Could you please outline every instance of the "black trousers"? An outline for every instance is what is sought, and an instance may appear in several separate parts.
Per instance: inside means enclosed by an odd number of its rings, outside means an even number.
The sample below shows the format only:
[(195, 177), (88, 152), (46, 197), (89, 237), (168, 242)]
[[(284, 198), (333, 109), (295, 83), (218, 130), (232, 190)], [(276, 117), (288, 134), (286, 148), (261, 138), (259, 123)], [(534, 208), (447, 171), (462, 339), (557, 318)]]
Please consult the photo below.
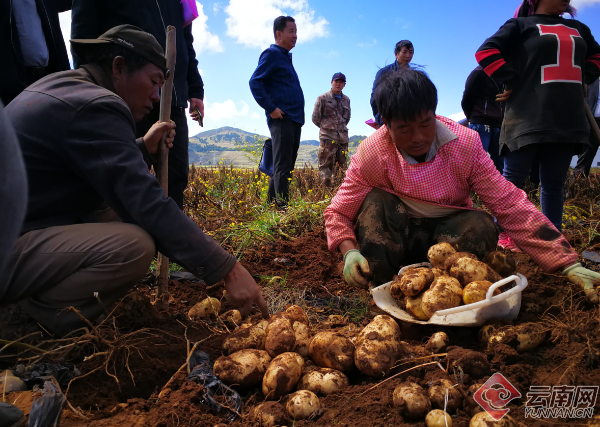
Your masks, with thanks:
[(368, 260), (372, 274), (371, 281), (374, 285), (378, 286), (391, 280), (398, 272), (401, 266), (427, 261), (427, 251), (435, 243), (446, 242), (456, 246), (458, 250), (473, 253), (480, 259), (497, 248), (498, 233), (492, 216), (482, 211), (462, 210), (444, 217), (434, 218), (418, 218), (410, 216), (406, 206), (399, 197), (376, 187), (368, 194), (359, 211), (355, 227), (355, 231), (361, 254)]
[[(183, 209), (183, 194), (188, 182), (189, 168), (189, 157), (188, 148), (189, 144), (187, 120), (185, 108), (173, 107), (171, 111), (171, 119), (176, 125), (176, 135), (173, 143), (173, 147), (169, 150), (168, 191), (168, 196), (174, 200), (182, 211)], [(159, 120), (159, 104), (155, 104), (153, 110), (137, 124), (137, 138), (144, 136), (151, 126)]]
[[(590, 146), (586, 147), (584, 152), (579, 155), (577, 164), (575, 168), (575, 172), (583, 172), (585, 176), (589, 175), (591, 167), (593, 166), (593, 161), (595, 157), (599, 147), (600, 143), (595, 137), (590, 128)], [(600, 127), (600, 118), (596, 118), (596, 121)]]
[(298, 153), (300, 142), (302, 125), (292, 120), (285, 114), (282, 119), (274, 120), (270, 120), (269, 129), (271, 134), (273, 155), (273, 175), (270, 180), (268, 194), (269, 203), (276, 199), (278, 205), (285, 205), (289, 200), (289, 186), (291, 178), (291, 172), (293, 171)]

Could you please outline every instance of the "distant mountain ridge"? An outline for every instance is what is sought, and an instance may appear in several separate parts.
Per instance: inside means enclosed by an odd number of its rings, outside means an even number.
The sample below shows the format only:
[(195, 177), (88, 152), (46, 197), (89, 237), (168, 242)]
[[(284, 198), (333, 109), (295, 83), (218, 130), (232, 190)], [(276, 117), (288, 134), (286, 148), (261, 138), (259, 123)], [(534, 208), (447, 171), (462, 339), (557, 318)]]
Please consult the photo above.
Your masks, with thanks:
[[(265, 139), (269, 137), (249, 132), (233, 127), (226, 126), (220, 128), (201, 132), (194, 136), (189, 138), (190, 142), (191, 143), (203, 145), (213, 145), (222, 146), (222, 148), (235, 148), (235, 142), (245, 141), (248, 142), (252, 142), (256, 139)], [(316, 140), (304, 140), (299, 144), (303, 145), (318, 146), (320, 141)], [(367, 137), (358, 135), (350, 138), (350, 145), (356, 145), (358, 141), (362, 140)]]

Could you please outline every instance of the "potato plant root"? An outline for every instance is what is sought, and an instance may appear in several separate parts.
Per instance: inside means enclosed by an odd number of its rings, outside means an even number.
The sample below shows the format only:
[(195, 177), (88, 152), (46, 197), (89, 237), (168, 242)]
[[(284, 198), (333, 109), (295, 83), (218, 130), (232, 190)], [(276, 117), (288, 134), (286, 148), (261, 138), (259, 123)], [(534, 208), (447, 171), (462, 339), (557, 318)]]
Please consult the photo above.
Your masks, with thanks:
[[(319, 397), (321, 410), (313, 419), (294, 422), (295, 427), (322, 426), (356, 427), (423, 426), (424, 420), (413, 421), (403, 418), (393, 404), (393, 391), (400, 384), (410, 380), (428, 390), (428, 384), (440, 379), (447, 379), (460, 387), (466, 398), (470, 385), (485, 382), (492, 372), (501, 372), (525, 397), (530, 385), (600, 385), (600, 329), (598, 309), (585, 301), (583, 294), (560, 276), (543, 273), (525, 254), (514, 254), (517, 270), (529, 279), (529, 287), (524, 291), (521, 312), (514, 324), (537, 323), (549, 329), (548, 337), (542, 346), (521, 354), (505, 343), (486, 344), (478, 340), (479, 328), (442, 328), (403, 323), (399, 325), (403, 344), (395, 366), (387, 377), (426, 363), (379, 385), (384, 380), (363, 375), (356, 370), (347, 374), (350, 386), (337, 393)], [(186, 317), (190, 308), (208, 296), (222, 301), (222, 312), (232, 309), (223, 297), (223, 287), (198, 283), (171, 281), (169, 287), (172, 297), (169, 313), (158, 312), (151, 304), (152, 289), (142, 283), (119, 303), (110, 324), (122, 335), (146, 328), (152, 331), (153, 339), (137, 340), (128, 357), (129, 373), (121, 355), (109, 369), (118, 379), (118, 383), (101, 369), (72, 383), (68, 394), (69, 402), (80, 414), (66, 408), (61, 421), (61, 427), (89, 426), (210, 427), (221, 425), (236, 427), (256, 426), (251, 415), (252, 409), (265, 400), (259, 386), (240, 392), (244, 402), (239, 419), (229, 425), (223, 418), (211, 414), (209, 408), (201, 403), (202, 387), (186, 380), (187, 368), (180, 369), (166, 389), (162, 388), (185, 363), (189, 344), (202, 341), (198, 346), (215, 360), (222, 355), (221, 344), (232, 328), (216, 319), (193, 323)], [(303, 307), (309, 317), (313, 333), (330, 330), (352, 340), (380, 312), (374, 307), (364, 310), (342, 302), (365, 297), (345, 284), (340, 270), (341, 256), (327, 251), (324, 232), (316, 231), (291, 241), (283, 240), (245, 255), (242, 262), (264, 288), (269, 298), (277, 292), (303, 292)], [(102, 361), (97, 357), (84, 362), (83, 358), (94, 353), (94, 348), (86, 347), (67, 354), (67, 361), (74, 363), (86, 375)], [(424, 347), (429, 337), (437, 332), (445, 332), (449, 337), (448, 356), (433, 357)], [(511, 418), (525, 426), (549, 426), (546, 422), (524, 419), (523, 398), (509, 404)], [(470, 417), (463, 408), (451, 414), (454, 427), (468, 427)], [(0, 369), (11, 366), (7, 359), (0, 358)], [(255, 311), (251, 320), (256, 324), (261, 316)], [(275, 290), (274, 275), (281, 278)], [(12, 402), (18, 397), (9, 395), (5, 399)], [(561, 420), (553, 420), (555, 425), (564, 425)], [(289, 263), (273, 262), (283, 258)], [(27, 399), (17, 399), (17, 406)], [(280, 402), (285, 406), (285, 395)]]

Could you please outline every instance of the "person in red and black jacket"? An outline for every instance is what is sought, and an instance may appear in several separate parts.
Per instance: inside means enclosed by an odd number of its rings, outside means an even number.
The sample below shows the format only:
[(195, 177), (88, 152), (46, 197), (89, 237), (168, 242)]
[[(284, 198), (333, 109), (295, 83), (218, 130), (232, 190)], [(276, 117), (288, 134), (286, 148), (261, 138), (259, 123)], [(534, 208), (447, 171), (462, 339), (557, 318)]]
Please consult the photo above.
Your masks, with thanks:
[(500, 142), (505, 161), (504, 177), (518, 187), (522, 187), (535, 158), (539, 160), (542, 211), (559, 231), (562, 227), (563, 199), (563, 189), (572, 157), (581, 152), (589, 143), (589, 125), (586, 119), (582, 84), (591, 83), (600, 76), (600, 47), (586, 25), (574, 19), (561, 18), (564, 13), (575, 14), (569, 0), (524, 0), (514, 19), (508, 20), (496, 34), (486, 40), (476, 53), (477, 61), (488, 75), (504, 84), (504, 93), (499, 95), (497, 101), (507, 101)]

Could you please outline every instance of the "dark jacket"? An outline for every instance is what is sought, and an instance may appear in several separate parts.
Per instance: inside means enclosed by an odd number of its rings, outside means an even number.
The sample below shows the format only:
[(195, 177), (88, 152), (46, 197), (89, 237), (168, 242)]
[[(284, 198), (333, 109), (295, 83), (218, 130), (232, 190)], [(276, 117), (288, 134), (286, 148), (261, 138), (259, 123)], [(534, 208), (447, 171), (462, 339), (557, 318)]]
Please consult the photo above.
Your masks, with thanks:
[(588, 86), (588, 91), (587, 102), (593, 114), (595, 113), (595, 109), (597, 105), (599, 96), (600, 84), (600, 79), (597, 79), (595, 82)]
[[(513, 91), (507, 102), (500, 139), (501, 150), (505, 144), (511, 152), (529, 144), (550, 143), (564, 143), (573, 144), (577, 155), (589, 142), (589, 126), (582, 101), (582, 83), (590, 84), (597, 80), (600, 73), (600, 47), (586, 25), (575, 19), (567, 19), (557, 16), (536, 14), (525, 18), (510, 19), (477, 50), (476, 58), (486, 73)], [(557, 57), (570, 58), (557, 66)]]
[(482, 124), (497, 128), (501, 128), (503, 117), (503, 105), (495, 100), (497, 95), (502, 92), (502, 84), (496, 82), (486, 74), (479, 65), (469, 76), (466, 82), (461, 104), (464, 113), (470, 123), (477, 124)]
[[(0, 55), (2, 62), (0, 69), (0, 94), (4, 97), (12, 98), (20, 93), (24, 88), (28, 86), (26, 70), (23, 64), (20, 44), (17, 29), (14, 23), (12, 4), (15, 0), (0, 0)], [(70, 69), (69, 61), (58, 18), (58, 13), (71, 9), (71, 0), (36, 0), (37, 10), (39, 14), (49, 53), (49, 62), (46, 73), (51, 73)]]
[(181, 263), (184, 267), (209, 284), (217, 283), (233, 269), (236, 259), (200, 230), (197, 224), (185, 215), (171, 198), (167, 198), (157, 180), (149, 171), (136, 144), (134, 119), (126, 103), (112, 91), (111, 82), (99, 66), (91, 65), (79, 69), (54, 74), (35, 83), (18, 96), (5, 110), (16, 131), (23, 155), (29, 181), (29, 202), (23, 232), (50, 227), (82, 223), (105, 202), (126, 222), (139, 225), (153, 237), (158, 250)]
[(298, 77), (292, 62), (292, 54), (284, 48), (273, 43), (269, 48), (262, 52), (258, 65), (253, 74), (249, 83), (252, 94), (256, 101), (265, 111), (268, 123), (272, 120), (270, 114), (278, 107), (293, 121), (303, 125), (305, 121), (304, 111), (305, 101)]
[(374, 118), (378, 125), (381, 126), (383, 125), (383, 121), (378, 111), (378, 107), (374, 98), (374, 94), (377, 87), (382, 78), (390, 72), (398, 70), (399, 68), (397, 61), (393, 61), (395, 62), (380, 69), (376, 74), (373, 84), (370, 101)]
[[(198, 63), (193, 45), (193, 38), (191, 30), (193, 24), (183, 28), (183, 11), (179, 0), (73, 0), (72, 13), (71, 38), (76, 39), (91, 39), (96, 38), (108, 30), (116, 26), (126, 24), (134, 25), (153, 35), (164, 49), (166, 41), (166, 26), (171, 25), (176, 28), (176, 47), (177, 53), (174, 80), (174, 89), (173, 106), (185, 108), (189, 98), (204, 99), (204, 87), (202, 79), (198, 71)], [(75, 69), (82, 65), (82, 59), (73, 54)]]

